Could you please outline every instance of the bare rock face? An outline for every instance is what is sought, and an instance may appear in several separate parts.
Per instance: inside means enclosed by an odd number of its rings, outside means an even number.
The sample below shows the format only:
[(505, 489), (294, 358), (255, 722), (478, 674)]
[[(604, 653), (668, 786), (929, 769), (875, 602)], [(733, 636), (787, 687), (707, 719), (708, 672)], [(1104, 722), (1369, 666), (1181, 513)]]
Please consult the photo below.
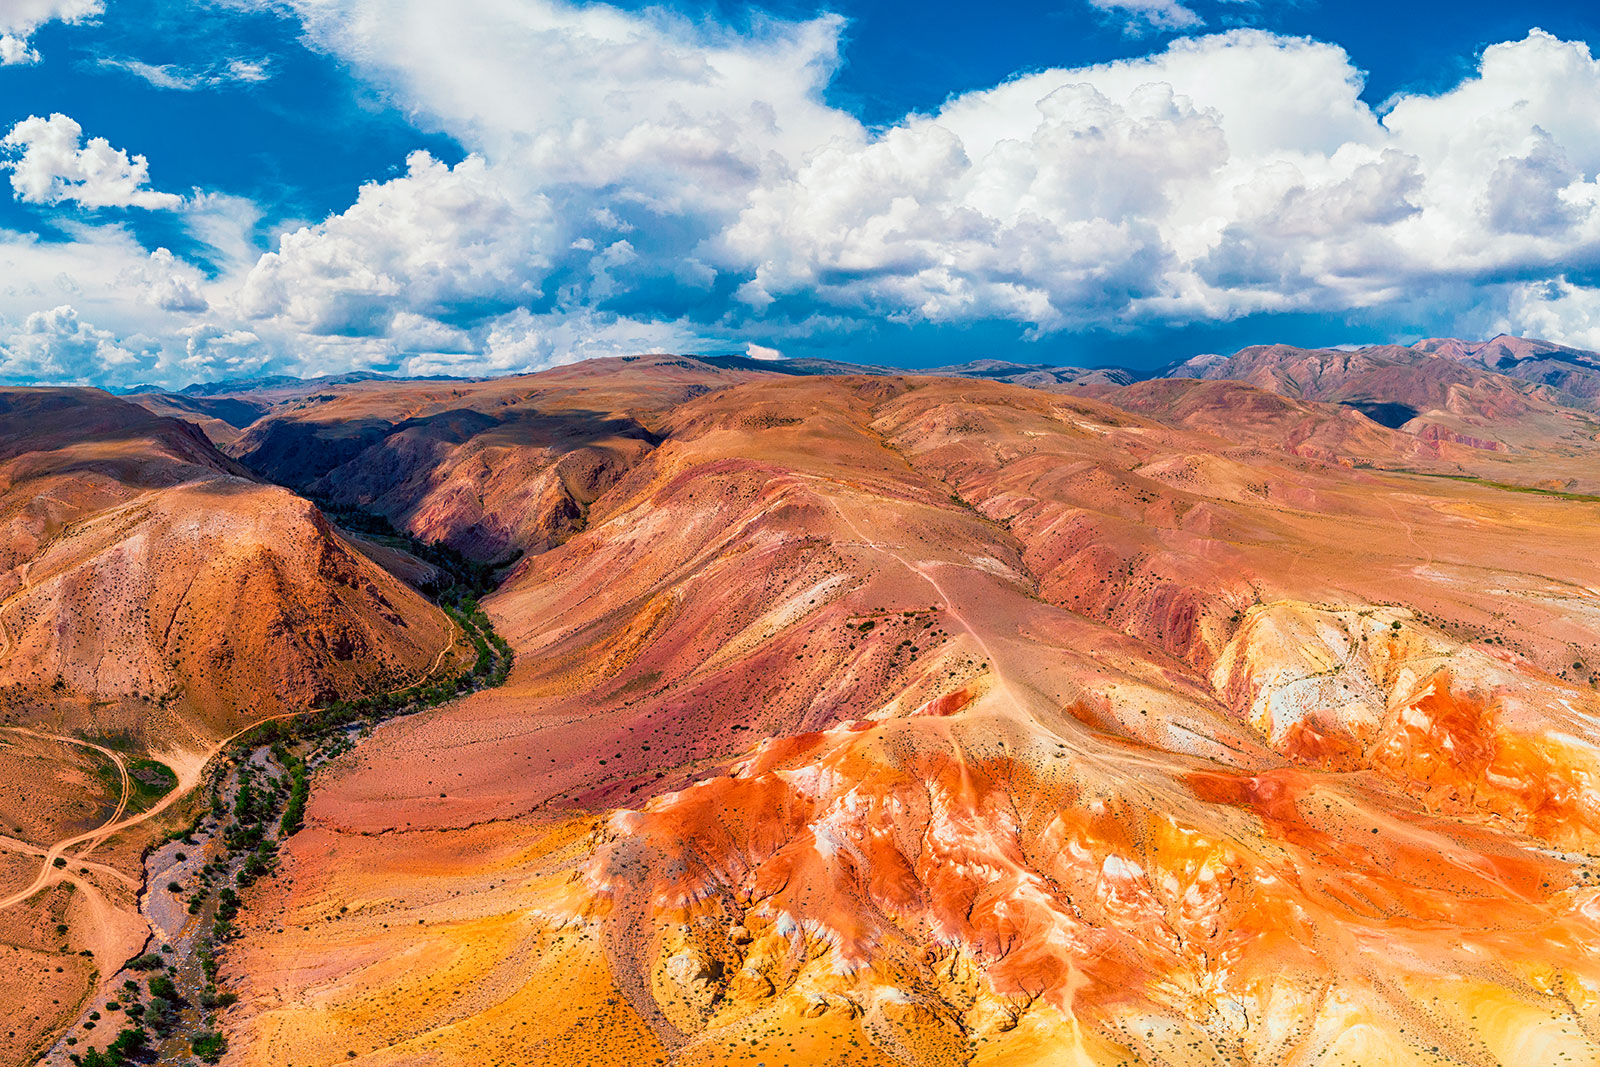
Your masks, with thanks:
[(1535, 339), (1500, 335), (1487, 341), (1477, 342), (1448, 338), (1425, 339), (1411, 346), (1414, 350), (1435, 356), (1485, 368), (1506, 376), (1552, 387), (1592, 410), (1600, 400), (1600, 354), (1594, 353)]
[[(207, 761), (229, 737), (261, 721), (362, 693), (386, 690), (458, 664), (453, 625), (444, 614), (349, 543), (308, 500), (261, 481), (219, 453), (196, 426), (91, 389), (0, 389), (0, 773), (4, 847), (0, 871), (0, 993), (16, 1008), (0, 1042), (0, 1063), (33, 1063), (77, 1017), (109, 999), (122, 964), (155, 944), (140, 898), (167, 891), (145, 883), (145, 846), (196, 818)], [(70, 1037), (83, 1055), (87, 1027)], [(195, 921), (179, 906), (176, 923)]]

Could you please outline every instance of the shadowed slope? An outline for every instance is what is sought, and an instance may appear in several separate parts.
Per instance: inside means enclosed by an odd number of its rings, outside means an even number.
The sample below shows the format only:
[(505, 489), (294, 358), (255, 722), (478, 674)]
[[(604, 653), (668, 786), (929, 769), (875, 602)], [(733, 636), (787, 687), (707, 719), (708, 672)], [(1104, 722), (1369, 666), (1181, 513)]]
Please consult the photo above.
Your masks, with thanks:
[(225, 446), (238, 438), (248, 426), (267, 412), (271, 404), (255, 399), (228, 397), (200, 397), (174, 393), (152, 392), (126, 395), (123, 400), (139, 405), (157, 416), (180, 419), (196, 424), (211, 441), (220, 447)]
[(582, 527), (589, 504), (654, 445), (653, 424), (675, 406), (710, 389), (760, 376), (749, 371), (727, 370), (686, 357), (656, 356), (598, 360), (536, 375), (479, 382), (360, 383), (333, 388), (272, 413), (228, 447), (232, 455), (269, 478), (337, 504), (382, 513), (397, 526), (426, 541), (442, 541), (476, 559), (496, 562), (517, 551), (551, 548)]

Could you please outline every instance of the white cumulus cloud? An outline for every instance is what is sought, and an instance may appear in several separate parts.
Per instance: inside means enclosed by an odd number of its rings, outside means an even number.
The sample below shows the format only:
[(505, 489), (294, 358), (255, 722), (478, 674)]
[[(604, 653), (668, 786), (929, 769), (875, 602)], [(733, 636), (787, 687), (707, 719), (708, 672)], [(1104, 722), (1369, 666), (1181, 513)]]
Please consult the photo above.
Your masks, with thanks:
[(105, 0), (0, 0), (0, 65), (34, 64), (40, 61), (40, 54), (31, 44), (31, 36), (40, 26), (53, 21), (76, 23), (93, 18), (103, 13)]
[(1044, 71), (953, 99), (933, 115), (914, 115), (874, 137), (822, 146), (788, 181), (753, 188), (747, 209), (719, 238), (717, 267), (754, 272), (740, 294), (756, 310), (812, 292), (838, 306), (931, 321), (1014, 319), (1036, 330), (1228, 318), (1259, 312), (1373, 308), (1463, 281), (1490, 288), (1522, 270), (1600, 258), (1600, 221), (1594, 177), (1600, 163), (1600, 113), (1574, 103), (1600, 95), (1600, 69), (1585, 46), (1539, 33), (1486, 50), (1480, 72), (1444, 94), (1401, 97), (1380, 114), (1360, 100), (1361, 74), (1337, 46), (1252, 31), (1179, 41), (1152, 57), (1078, 69)]
[[(519, 309), (492, 323), (482, 358), (466, 361), (473, 374), (500, 374), (532, 371), (592, 358), (649, 353), (670, 353), (692, 351), (701, 341), (692, 326), (673, 322), (645, 322), (587, 311), (538, 315)], [(406, 365), (411, 373), (446, 373), (461, 362), (431, 360), (424, 356), (411, 359)]]
[(70, 200), (90, 208), (125, 207), (168, 209), (179, 207), (183, 202), (180, 196), (149, 189), (149, 163), (143, 155), (129, 156), (126, 151), (114, 148), (105, 138), (96, 137), (84, 142), (82, 125), (66, 115), (56, 113), (47, 118), (32, 116), (16, 123), (0, 142), (5, 155), (0, 165), (11, 170), (10, 181), (17, 199), (38, 204), (54, 204)]
[[(12, 240), (14, 292), (0, 292), (0, 313), (16, 324), (32, 312), (70, 305), (117, 338), (163, 337), (156, 373), (262, 366), (316, 372), (359, 368), (486, 373), (543, 366), (581, 354), (793, 343), (869, 329), (876, 323), (1008, 323), (1030, 338), (1073, 329), (1128, 330), (1271, 313), (1400, 312), (1443, 329), (1492, 325), (1590, 344), (1600, 326), (1600, 108), (1600, 69), (1587, 45), (1538, 32), (1489, 47), (1458, 85), (1369, 105), (1357, 61), (1335, 44), (1250, 30), (1182, 38), (1137, 59), (1029, 72), (871, 130), (824, 95), (840, 61), (842, 20), (753, 16), (737, 28), (652, 8), (641, 12), (547, 0), (269, 0), (302, 19), (306, 37), (426, 129), (450, 135), (467, 153), (458, 163), (415, 152), (400, 175), (352, 189), (350, 207), (281, 235), (265, 253), (252, 240), (259, 217), (250, 204), (199, 191), (185, 200), (151, 188), (146, 161), (92, 138), (65, 116), (26, 119), (4, 139), (15, 193), (28, 202), (171, 208), (190, 235), (215, 251), (206, 269), (138, 243), (112, 223), (75, 234), (71, 251)], [(1172, 28), (1187, 6), (1106, 2), (1124, 14)], [(144, 70), (186, 88), (195, 67)], [(53, 281), (59, 261), (78, 289)]]
[(522, 197), (504, 187), (480, 156), (470, 156), (452, 168), (421, 151), (410, 156), (405, 177), (362, 187), (352, 208), (321, 223), (282, 236), (278, 250), (262, 257), (246, 279), (238, 303), (250, 318), (274, 318), (309, 333), (367, 335), (384, 333), (398, 313), (408, 311), (437, 316), (470, 304), (503, 310), (539, 297), (546, 234), (551, 226), (549, 207), (540, 196)]
[(427, 123), (460, 139), (473, 154), (456, 168), (415, 156), (405, 177), (364, 187), (351, 210), (288, 237), (252, 271), (238, 305), (246, 316), (319, 335), (386, 339), (389, 353), (426, 340), (402, 315), (445, 320), (482, 350), (492, 321), (516, 304), (535, 316), (594, 311), (626, 321), (701, 322), (703, 332), (785, 336), (800, 323), (1013, 321), (1031, 337), (1056, 331), (1233, 318), (1262, 312), (1343, 311), (1431, 299), (1459, 304), (1463, 286), (1493, 293), (1505, 311), (1530, 267), (1592, 261), (1600, 250), (1594, 176), (1600, 168), (1600, 114), (1576, 102), (1600, 98), (1600, 71), (1585, 45), (1539, 33), (1487, 49), (1475, 74), (1445, 93), (1405, 95), (1376, 110), (1362, 99), (1363, 74), (1338, 45), (1250, 30), (1177, 40), (1151, 55), (1088, 67), (1042, 70), (952, 98), (938, 110), (872, 132), (822, 98), (839, 56), (839, 20), (759, 20), (745, 33), (656, 11), (640, 14), (600, 6), (467, 0), (449, 12), (423, 0), (291, 0), (312, 39)]
[(92, 382), (125, 377), (129, 371), (149, 362), (146, 355), (128, 348), (110, 331), (99, 329), (82, 319), (74, 306), (63, 305), (30, 314), (21, 328), (0, 347), (0, 380), (32, 382)]
[(30, 65), (39, 62), (41, 57), (38, 51), (32, 47), (27, 39), (11, 34), (0, 34), (0, 66)]

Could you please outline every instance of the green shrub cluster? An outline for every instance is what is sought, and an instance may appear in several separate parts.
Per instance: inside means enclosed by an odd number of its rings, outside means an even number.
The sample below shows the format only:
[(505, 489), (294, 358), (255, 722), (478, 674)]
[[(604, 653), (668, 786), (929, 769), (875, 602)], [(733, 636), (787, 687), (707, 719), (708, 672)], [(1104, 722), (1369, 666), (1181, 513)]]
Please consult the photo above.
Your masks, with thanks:
[(309, 795), (309, 775), (304, 759), (292, 755), (284, 745), (274, 745), (274, 751), (280, 763), (286, 767), (291, 781), (288, 797), (280, 820), (279, 833), (280, 838), (293, 834), (302, 824), (305, 806)]
[[(492, 588), (495, 565), (473, 563), (446, 546), (423, 544), (401, 536), (381, 517), (323, 507), (331, 519), (347, 529), (375, 538), (393, 539), (446, 576), (428, 592), (464, 633), (476, 653), (471, 667), (452, 676), (402, 688), (334, 702), (307, 714), (265, 722), (239, 737), (230, 753), (241, 763), (231, 805), (223, 791), (224, 771), (213, 771), (210, 814), (222, 827), (218, 853), (198, 871), (198, 884), (187, 901), (190, 914), (198, 914), (215, 891), (216, 907), (212, 926), (194, 949), (206, 982), (199, 996), (200, 1025), (207, 1026), (212, 1012), (237, 1002), (236, 994), (218, 991), (216, 946), (235, 936), (234, 922), (243, 903), (238, 891), (275, 869), (279, 843), (301, 828), (309, 798), (311, 761), (319, 753), (325, 759), (351, 747), (346, 727), (369, 724), (392, 714), (437, 705), (471, 690), (504, 683), (513, 659), (510, 645), (495, 632), (477, 597)], [(171, 978), (163, 973), (150, 978), (150, 1002), (129, 1014), (165, 1036), (177, 1025), (184, 1002)], [(145, 1053), (146, 1029), (137, 1028), (138, 1046), (130, 1039), (116, 1052), (92, 1052), (80, 1062), (91, 1067), (117, 1067)], [(189, 1037), (192, 1054), (207, 1063), (216, 1063), (228, 1048), (223, 1034), (204, 1028)], [(286, 774), (263, 773), (250, 759), (254, 752), (267, 745)], [(157, 970), (164, 962), (152, 953), (130, 963), (135, 970)], [(240, 853), (248, 854), (230, 884), (216, 888)], [(200, 818), (190, 828), (171, 835), (191, 841), (200, 828)], [(322, 743), (308, 756), (295, 751), (320, 738)]]
[(103, 1052), (93, 1049), (81, 1056), (74, 1054), (71, 1059), (82, 1067), (120, 1067), (139, 1060), (148, 1048), (148, 1034), (141, 1026), (126, 1027)]

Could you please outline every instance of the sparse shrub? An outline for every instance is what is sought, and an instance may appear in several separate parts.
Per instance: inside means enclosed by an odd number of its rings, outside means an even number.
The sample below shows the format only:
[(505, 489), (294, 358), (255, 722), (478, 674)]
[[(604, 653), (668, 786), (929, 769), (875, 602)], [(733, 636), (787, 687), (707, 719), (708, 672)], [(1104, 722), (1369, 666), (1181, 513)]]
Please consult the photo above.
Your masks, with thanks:
[(145, 1014), (143, 1021), (158, 1033), (164, 1035), (169, 1034), (177, 1025), (179, 1020), (177, 1006), (173, 1001), (165, 998), (152, 998)]
[(206, 1063), (217, 1063), (227, 1048), (227, 1042), (223, 1035), (214, 1031), (202, 1031), (194, 1036), (191, 1043), (192, 1053)]
[(106, 1051), (124, 1060), (136, 1058), (145, 1051), (147, 1040), (146, 1031), (139, 1027), (130, 1027), (121, 1031), (113, 1042)]

